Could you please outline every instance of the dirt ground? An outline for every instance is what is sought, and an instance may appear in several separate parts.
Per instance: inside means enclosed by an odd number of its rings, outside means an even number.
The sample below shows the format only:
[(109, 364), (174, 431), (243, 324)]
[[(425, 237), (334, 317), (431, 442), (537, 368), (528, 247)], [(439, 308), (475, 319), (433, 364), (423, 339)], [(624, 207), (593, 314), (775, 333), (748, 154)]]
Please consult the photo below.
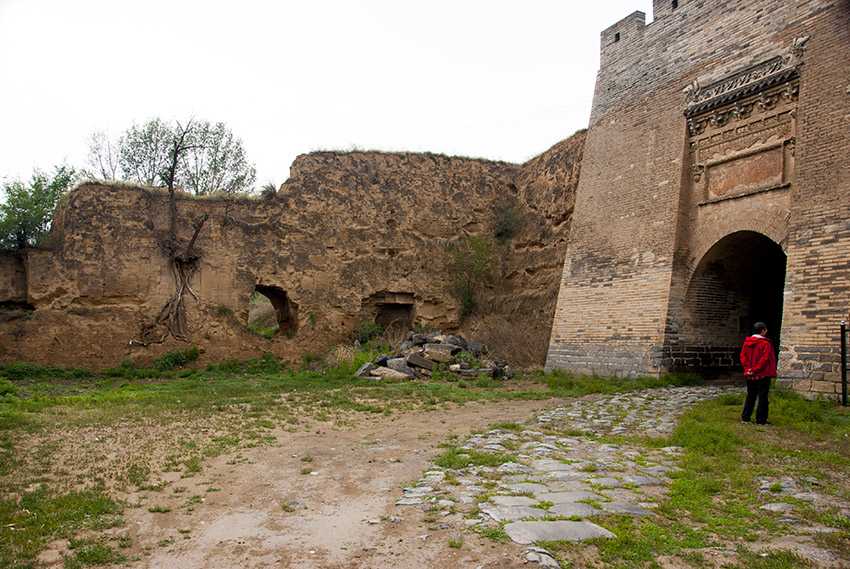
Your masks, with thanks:
[[(525, 421), (538, 409), (557, 404), (557, 400), (518, 402), (476, 402), (446, 410), (409, 412), (395, 416), (379, 415), (360, 421), (356, 429), (319, 433), (274, 431), (277, 443), (242, 450), (205, 461), (201, 475), (181, 479), (179, 473), (168, 473), (170, 485), (162, 492), (132, 492), (119, 497), (132, 505), (124, 510), (126, 525), (113, 530), (131, 537), (132, 546), (121, 550), (136, 568), (329, 568), (390, 567), (398, 569), (433, 567), (524, 567), (523, 547), (512, 543), (500, 544), (467, 531), (461, 548), (449, 547), (449, 542), (462, 528), (440, 528), (440, 521), (424, 522), (424, 512), (414, 507), (395, 507), (404, 487), (416, 482), (440, 451), (437, 445), (453, 434), (463, 439), (473, 431), (501, 421)], [(61, 567), (68, 540), (57, 541), (39, 557), (44, 566)], [(149, 512), (152, 503), (171, 510), (166, 512)]]

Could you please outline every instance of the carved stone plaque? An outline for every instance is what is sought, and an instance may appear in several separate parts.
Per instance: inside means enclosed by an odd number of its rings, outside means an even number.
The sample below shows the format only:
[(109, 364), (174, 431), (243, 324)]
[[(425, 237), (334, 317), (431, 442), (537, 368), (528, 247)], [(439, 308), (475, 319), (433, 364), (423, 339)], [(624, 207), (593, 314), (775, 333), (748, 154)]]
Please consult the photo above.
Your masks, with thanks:
[(711, 201), (718, 198), (744, 194), (766, 188), (778, 187), (783, 184), (783, 147), (779, 146), (774, 148), (712, 165), (707, 172), (708, 200)]
[(797, 101), (800, 89), (797, 69), (801, 64), (807, 36), (794, 39), (785, 51), (759, 64), (734, 73), (706, 86), (700, 86), (696, 80), (684, 89), (686, 100), (685, 114), (689, 137), (690, 163), (696, 199), (701, 203), (713, 202), (787, 186), (793, 181)]

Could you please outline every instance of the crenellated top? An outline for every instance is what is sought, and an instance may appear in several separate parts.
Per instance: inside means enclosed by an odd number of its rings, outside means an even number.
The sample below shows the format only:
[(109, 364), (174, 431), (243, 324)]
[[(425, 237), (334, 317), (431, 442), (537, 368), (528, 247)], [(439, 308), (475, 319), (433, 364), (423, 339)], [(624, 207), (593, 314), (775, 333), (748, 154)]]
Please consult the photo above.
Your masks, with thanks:
[(646, 14), (640, 10), (635, 12), (606, 29), (601, 34), (601, 47), (603, 59), (608, 50), (617, 49), (622, 44), (624, 45), (628, 43), (642, 31), (646, 24)]
[[(604, 30), (601, 34), (601, 49), (603, 58), (609, 53), (613, 53), (633, 43), (633, 40), (643, 34), (643, 29), (652, 24), (646, 24), (646, 14), (640, 11), (636, 11)], [(683, 10), (693, 0), (653, 0), (653, 23), (667, 18), (677, 12), (681, 14)], [(698, 4), (696, 8), (702, 8), (703, 4)]]

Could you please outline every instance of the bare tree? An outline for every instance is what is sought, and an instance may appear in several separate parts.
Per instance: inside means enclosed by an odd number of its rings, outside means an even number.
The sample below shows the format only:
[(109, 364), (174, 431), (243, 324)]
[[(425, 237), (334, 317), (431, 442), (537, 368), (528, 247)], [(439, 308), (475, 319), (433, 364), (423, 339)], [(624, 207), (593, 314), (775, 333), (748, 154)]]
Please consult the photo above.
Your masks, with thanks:
[[(179, 341), (190, 341), (187, 334), (186, 310), (184, 298), (187, 292), (199, 302), (198, 295), (191, 289), (191, 278), (197, 267), (198, 256), (193, 247), (210, 214), (205, 213), (192, 223), (193, 233), (184, 249), (178, 237), (178, 210), (175, 192), (181, 162), (185, 154), (195, 149), (192, 133), (195, 126), (191, 119), (184, 127), (179, 121), (167, 148), (167, 159), (157, 176), (168, 189), (169, 223), (167, 237), (159, 241), (160, 246), (168, 257), (175, 283), (175, 294), (168, 298), (153, 323), (142, 326), (142, 339), (134, 342), (147, 346), (150, 342), (162, 343), (169, 334)], [(147, 340), (160, 325), (166, 328), (158, 340)]]
[(90, 136), (89, 143), (89, 153), (87, 157), (87, 164), (92, 170), (86, 169), (82, 172), (87, 176), (104, 180), (117, 180), (121, 172), (119, 161), (119, 152), (120, 148), (118, 142), (110, 137), (105, 131), (96, 131)]

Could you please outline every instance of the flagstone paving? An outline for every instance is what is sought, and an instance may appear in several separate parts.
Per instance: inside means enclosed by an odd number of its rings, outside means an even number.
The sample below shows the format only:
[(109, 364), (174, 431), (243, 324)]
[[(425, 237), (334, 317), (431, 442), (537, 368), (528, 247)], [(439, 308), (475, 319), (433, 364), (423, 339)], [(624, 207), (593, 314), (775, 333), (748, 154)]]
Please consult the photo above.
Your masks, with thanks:
[[(590, 520), (609, 515), (650, 516), (667, 494), (681, 449), (677, 447), (649, 448), (635, 444), (616, 444), (599, 442), (612, 435), (668, 436), (672, 433), (679, 415), (697, 403), (728, 393), (740, 393), (742, 388), (735, 386), (703, 385), (652, 389), (593, 400), (579, 400), (541, 412), (519, 429), (499, 428), (471, 436), (458, 445), (459, 451), (500, 454), (510, 459), (499, 466), (475, 466), (470, 455), (470, 465), (453, 470), (434, 465), (415, 486), (406, 488), (396, 506), (420, 508), (437, 519), (443, 529), (490, 528), (503, 524), (504, 531), (515, 543), (527, 545), (543, 541), (580, 541), (599, 538), (615, 538), (614, 534)], [(816, 492), (817, 480), (797, 481), (781, 480), (783, 494), (812, 503), (831, 499)], [(532, 547), (525, 550), (526, 560), (554, 568), (558, 563), (541, 548)], [(795, 519), (788, 504), (766, 503), (763, 508), (790, 522)], [(797, 553), (821, 561), (831, 559), (828, 551), (802, 544)], [(850, 515), (850, 505), (839, 500), (837, 504), (845, 516)], [(775, 480), (764, 480), (762, 487), (776, 490)], [(565, 433), (569, 436), (554, 436), (543, 431)]]

